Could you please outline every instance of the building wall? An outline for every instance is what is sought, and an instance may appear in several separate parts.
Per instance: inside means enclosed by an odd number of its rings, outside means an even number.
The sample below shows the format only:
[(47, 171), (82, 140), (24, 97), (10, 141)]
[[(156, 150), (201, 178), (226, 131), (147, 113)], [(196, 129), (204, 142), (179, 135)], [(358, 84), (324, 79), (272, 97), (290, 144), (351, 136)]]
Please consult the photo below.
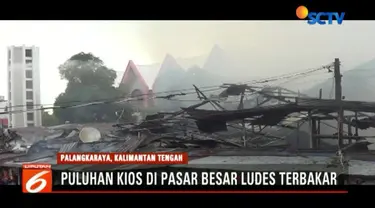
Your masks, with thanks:
[[(40, 82), (40, 75), (39, 52), (39, 48), (35, 47), (34, 46), (33, 53), (33, 57), (38, 57), (33, 59), (33, 72), (34, 76), (33, 81), (33, 89), (35, 99), (34, 100), (34, 104), (37, 105), (33, 107), (39, 109), (42, 107), (41, 104)], [(41, 110), (37, 110), (36, 112), (35, 110), (35, 122), (36, 126), (42, 126), (42, 112)]]
[(39, 110), (40, 106), (40, 84), (39, 61), (39, 49), (36, 47), (16, 46), (8, 47), (8, 85), (9, 107), (10, 114), (9, 115), (11, 127), (15, 128), (31, 126), (41, 126), (41, 111)]
[[(8, 122), (9, 118), (8, 120), (8, 114), (0, 114), (0, 129), (5, 126), (7, 126)], [(6, 110), (7, 105), (7, 101), (6, 101), (4, 96), (0, 96), (0, 113), (2, 113), (6, 111), (7, 109)]]

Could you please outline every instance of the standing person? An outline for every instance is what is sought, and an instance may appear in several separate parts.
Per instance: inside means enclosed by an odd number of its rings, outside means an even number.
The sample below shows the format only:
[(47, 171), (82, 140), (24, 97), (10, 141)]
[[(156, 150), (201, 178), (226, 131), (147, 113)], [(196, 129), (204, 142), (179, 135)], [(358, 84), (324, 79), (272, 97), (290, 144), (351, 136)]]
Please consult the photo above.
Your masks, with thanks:
[(7, 184), (9, 177), (7, 172), (6, 169), (3, 168), (1, 172), (2, 172), (1, 175), (1, 181), (3, 185), (7, 185)]
[(11, 167), (9, 170), (9, 176), (8, 185), (14, 185), (18, 184), (16, 182), (16, 178), (17, 178), (15, 174), (15, 170), (14, 172), (12, 169)]

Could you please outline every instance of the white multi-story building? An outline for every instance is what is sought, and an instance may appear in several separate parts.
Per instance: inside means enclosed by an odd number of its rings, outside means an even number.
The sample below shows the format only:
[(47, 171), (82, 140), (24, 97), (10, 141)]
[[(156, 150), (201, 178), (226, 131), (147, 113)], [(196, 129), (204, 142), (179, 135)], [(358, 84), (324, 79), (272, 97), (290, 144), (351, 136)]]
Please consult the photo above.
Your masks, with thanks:
[(9, 123), (10, 127), (15, 128), (33, 126), (42, 126), (42, 119), (41, 117), (42, 113), (39, 109), (41, 108), (40, 97), (40, 83), (39, 60), (39, 48), (34, 46), (29, 47), (25, 46), (10, 46), (8, 49), (8, 96)]

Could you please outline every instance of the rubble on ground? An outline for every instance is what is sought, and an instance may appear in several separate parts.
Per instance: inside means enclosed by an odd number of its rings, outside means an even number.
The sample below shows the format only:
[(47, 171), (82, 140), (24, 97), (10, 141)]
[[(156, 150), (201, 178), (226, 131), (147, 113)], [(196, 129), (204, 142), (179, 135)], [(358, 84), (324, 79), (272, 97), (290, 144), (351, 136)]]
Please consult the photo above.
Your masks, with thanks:
[[(202, 161), (219, 164), (231, 163), (235, 164), (250, 163), (288, 163), (293, 164), (303, 161), (307, 164), (314, 164), (315, 159), (330, 161), (337, 157), (337, 146), (330, 146), (322, 141), (320, 150), (308, 150), (310, 137), (305, 131), (298, 129), (295, 124), (299, 122), (304, 122), (309, 117), (298, 115), (291, 119), (290, 115), (300, 108), (308, 108), (306, 103), (298, 107), (287, 104), (276, 104), (273, 93), (270, 98), (265, 95), (269, 91), (263, 90), (261, 100), (265, 102), (273, 101), (268, 105), (246, 108), (227, 110), (203, 110), (198, 107), (209, 103), (216, 108), (221, 108), (217, 101), (213, 101), (206, 98), (199, 103), (175, 112), (148, 115), (143, 121), (134, 123), (98, 124), (83, 125), (79, 124), (67, 124), (50, 127), (38, 127), (14, 129), (5, 129), (0, 132), (0, 165), (19, 167), (24, 163), (41, 162), (56, 164), (56, 152), (140, 152), (179, 151), (188, 152), (192, 164)], [(366, 166), (369, 161), (375, 161), (375, 154), (370, 152), (366, 148), (369, 142), (359, 140), (342, 150), (343, 157), (349, 161), (347, 164), (355, 166), (356, 173), (364, 174), (361, 168)], [(97, 165), (64, 166), (54, 168), (78, 170), (90, 170), (99, 169)], [(237, 88), (223, 92), (221, 96), (239, 95), (242, 88)], [(129, 165), (110, 166), (114, 169), (120, 169), (139, 168), (139, 166)], [(375, 175), (375, 170), (370, 170), (365, 173)], [(337, 161), (335, 165), (342, 165)], [(320, 113), (326, 115), (326, 111)]]

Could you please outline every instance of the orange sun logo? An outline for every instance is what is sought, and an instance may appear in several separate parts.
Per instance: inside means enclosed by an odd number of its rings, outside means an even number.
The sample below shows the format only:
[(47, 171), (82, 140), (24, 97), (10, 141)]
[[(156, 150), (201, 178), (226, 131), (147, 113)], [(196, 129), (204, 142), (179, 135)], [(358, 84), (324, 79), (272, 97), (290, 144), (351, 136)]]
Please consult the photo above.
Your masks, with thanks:
[(304, 6), (299, 6), (296, 10), (296, 16), (300, 19), (305, 19), (308, 15), (308, 9)]

